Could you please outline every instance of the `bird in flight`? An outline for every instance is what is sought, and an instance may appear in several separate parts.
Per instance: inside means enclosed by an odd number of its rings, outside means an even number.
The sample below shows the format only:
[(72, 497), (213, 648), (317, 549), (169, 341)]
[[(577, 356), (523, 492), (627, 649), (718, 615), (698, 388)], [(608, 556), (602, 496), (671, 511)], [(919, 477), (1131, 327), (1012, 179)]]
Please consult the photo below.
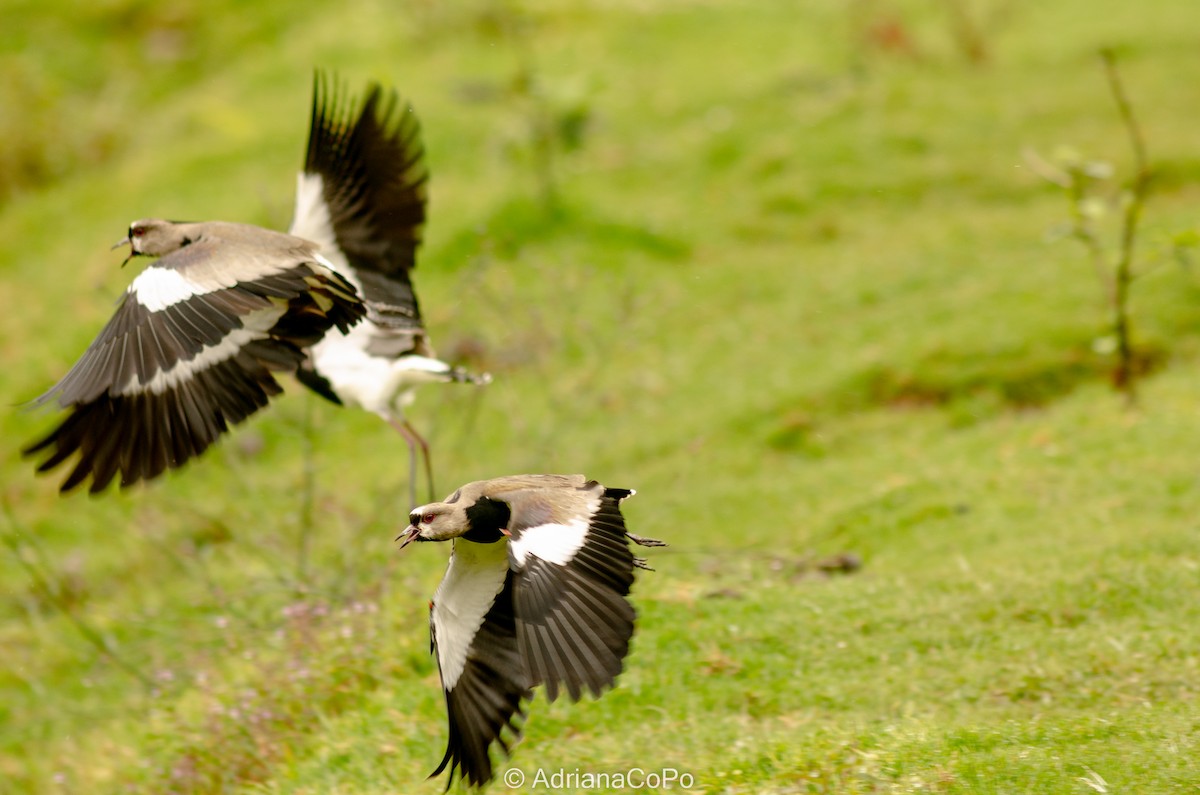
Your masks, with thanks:
[(398, 430), (410, 448), (409, 504), (416, 504), (416, 455), (421, 452), (431, 500), (435, 492), (428, 444), (404, 416), (404, 408), (412, 402), (415, 387), (423, 383), (455, 381), (488, 384), (490, 375), (476, 376), (436, 358), (422, 320), (411, 277), (426, 218), (428, 173), (415, 112), (395, 95), (372, 83), (361, 102), (340, 96), (337, 87), (318, 73), (314, 87), (313, 112), (305, 168), (298, 178), (296, 207), (291, 233), (318, 242), (335, 267), (358, 287), (368, 308), (365, 320), (348, 331), (333, 330), (310, 348), (309, 357), (296, 375), (304, 384), (335, 403), (361, 407), (378, 415)]
[(644, 560), (633, 555), (629, 541), (643, 546), (664, 546), (663, 542), (628, 533), (620, 506), (634, 491), (606, 487), (581, 475), (518, 475), (468, 483), (445, 500), (414, 508), (400, 547), (415, 541), (452, 541), (451, 561), (430, 605), (431, 646), (437, 661), (447, 708), (449, 736), (446, 753), (431, 778), (448, 769), (451, 785), (457, 775), (473, 786), (482, 786), (494, 777), (489, 747), (496, 742), (506, 754), (521, 734), (525, 703), (541, 684), (551, 702), (563, 691), (576, 702), (586, 690), (596, 697), (613, 684), (622, 667), (634, 629), (635, 611), (628, 599), (636, 568), (648, 568)]
[(90, 492), (102, 492), (119, 474), (121, 487), (154, 477), (193, 458), (281, 391), (273, 372), (291, 372), (308, 387), (334, 402), (370, 409), (396, 427), (410, 447), (410, 503), (416, 503), (416, 454), (421, 449), (431, 494), (433, 487), (428, 444), (403, 416), (416, 385), (435, 381), (489, 382), (436, 358), (422, 323), (410, 276), (425, 219), (427, 171), (415, 113), (392, 92), (370, 83), (361, 102), (337, 89), (335, 79), (316, 73), (311, 124), (304, 169), (299, 174), (293, 222), (287, 235), (252, 225), (219, 222), (183, 223), (154, 219), (133, 222), (124, 241), (133, 256), (158, 256), (130, 285), (110, 322), (67, 375), (34, 404), (55, 404), (70, 413), (51, 433), (24, 451), (44, 455), (38, 471), (48, 471), (79, 455), (61, 488), (66, 492), (91, 479)]
[(48, 435), (25, 450), (26, 454), (49, 453), (37, 468), (44, 473), (79, 454), (61, 489), (64, 493), (91, 479), (90, 492), (101, 493), (119, 474), (121, 487), (152, 478), (199, 455), (232, 426), (254, 413), (282, 390), (273, 373), (295, 371), (306, 358), (304, 350), (332, 328), (350, 329), (366, 312), (354, 286), (337, 273), (313, 242), (254, 226), (223, 222), (187, 223), (145, 218), (130, 225), (126, 239), (132, 256), (159, 257), (130, 284), (110, 321), (67, 374), (34, 404), (55, 403), (69, 413)]

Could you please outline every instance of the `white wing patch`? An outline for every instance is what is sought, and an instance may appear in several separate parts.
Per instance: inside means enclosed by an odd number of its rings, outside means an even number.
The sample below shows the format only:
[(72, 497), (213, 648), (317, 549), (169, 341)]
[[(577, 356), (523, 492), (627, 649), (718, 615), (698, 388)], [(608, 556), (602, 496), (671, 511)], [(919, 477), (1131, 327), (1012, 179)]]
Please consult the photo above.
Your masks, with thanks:
[(527, 556), (531, 554), (542, 560), (560, 565), (568, 564), (584, 543), (588, 529), (588, 519), (584, 517), (577, 517), (564, 524), (543, 524), (523, 530), (510, 541), (510, 549), (514, 560), (518, 567), (524, 567)]
[(324, 196), (324, 180), (320, 174), (300, 172), (297, 176), (297, 187), (293, 221), (289, 229), (290, 234), (317, 244), (327, 265), (335, 271), (350, 280), (361, 294), (361, 288), (341, 249), (337, 246), (336, 236)]
[(297, 176), (296, 200), (293, 219), (288, 233), (318, 244), (322, 249), (335, 248), (335, 237), (327, 205), (324, 199), (324, 180), (319, 174), (301, 172)]
[(454, 539), (450, 564), (446, 574), (434, 595), (432, 617), (436, 647), (443, 686), (447, 690), (452, 689), (464, 670), (469, 648), (485, 617), (503, 586), (508, 571), (507, 552), (503, 543), (478, 544), (460, 539)]
[(229, 284), (199, 283), (188, 279), (181, 270), (152, 266), (147, 268), (133, 280), (129, 290), (138, 303), (150, 311), (157, 312), (190, 298), (233, 286), (235, 282), (231, 280)]
[[(449, 381), (450, 366), (440, 360), (416, 356), (404, 356), (397, 359), (370, 355), (367, 351), (377, 328), (369, 317), (346, 332), (333, 328), (310, 349), (316, 371), (330, 383), (343, 404), (360, 407), (390, 421), (403, 417), (403, 409), (413, 401), (412, 388), (421, 384)], [(361, 282), (338, 245), (324, 194), (324, 180), (320, 174), (300, 172), (298, 176), (294, 216), (289, 233), (317, 244), (320, 250), (315, 258), (348, 280), (362, 296), (363, 290)]]

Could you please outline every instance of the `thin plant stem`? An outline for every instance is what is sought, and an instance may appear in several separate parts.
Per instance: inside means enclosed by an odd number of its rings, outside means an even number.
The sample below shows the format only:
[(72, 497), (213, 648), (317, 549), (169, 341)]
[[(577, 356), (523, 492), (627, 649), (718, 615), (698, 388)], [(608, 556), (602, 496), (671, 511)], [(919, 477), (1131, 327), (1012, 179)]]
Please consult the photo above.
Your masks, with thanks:
[(296, 557), (296, 574), (297, 590), (301, 592), (309, 590), (307, 579), (308, 572), (309, 549), (315, 522), (316, 481), (316, 449), (314, 423), (313, 396), (306, 394), (302, 431), (303, 449), (302, 474), (302, 495)]
[(1138, 225), (1143, 211), (1151, 179), (1151, 174), (1143, 136), (1120, 78), (1113, 50), (1103, 49), (1101, 53), (1110, 88), (1129, 137), (1134, 156), (1135, 172), (1130, 191), (1130, 196), (1124, 208), (1120, 248), (1114, 274), (1113, 291), (1114, 329), (1118, 350), (1118, 361), (1114, 376), (1115, 386), (1125, 394), (1128, 404), (1136, 404), (1135, 367), (1132, 339), (1132, 326), (1128, 307), (1131, 284), (1135, 276), (1133, 266)]

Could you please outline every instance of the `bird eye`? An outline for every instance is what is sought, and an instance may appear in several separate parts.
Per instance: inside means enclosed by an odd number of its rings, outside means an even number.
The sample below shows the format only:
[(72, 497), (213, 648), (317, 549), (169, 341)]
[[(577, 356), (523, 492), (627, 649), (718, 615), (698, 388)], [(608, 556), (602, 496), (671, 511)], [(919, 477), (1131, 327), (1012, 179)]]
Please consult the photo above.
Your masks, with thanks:
[(436, 517), (435, 513), (430, 512), (424, 514), (421, 518), (422, 523), (428, 524), (433, 522)]
[(130, 232), (131, 237), (142, 237), (145, 232), (145, 227), (131, 227)]

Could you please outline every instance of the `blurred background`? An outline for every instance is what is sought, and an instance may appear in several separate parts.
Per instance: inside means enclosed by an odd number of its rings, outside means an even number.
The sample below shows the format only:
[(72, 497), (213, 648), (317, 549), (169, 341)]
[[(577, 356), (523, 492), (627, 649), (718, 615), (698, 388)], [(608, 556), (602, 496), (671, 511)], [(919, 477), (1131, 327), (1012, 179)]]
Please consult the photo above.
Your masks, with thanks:
[[(475, 479), (522, 472), (578, 472), (639, 493), (626, 510), (631, 531), (667, 540), (633, 590), (640, 622), (624, 675), (600, 701), (535, 703), (512, 765), (525, 770), (680, 769), (704, 792), (1169, 792), (1200, 782), (1197, 705), (1200, 280), (1193, 265), (1200, 161), (1193, 115), (1200, 102), (1199, 7), (1187, 0), (1140, 4), (1106, 0), (824, 0), (773, 2), (430, 0), (250, 5), (231, 2), (4, 2), (0, 57), (0, 431), (0, 789), (5, 792), (370, 793), (440, 790), (425, 779), (445, 749), (444, 707), (428, 645), (427, 606), (450, 549), (428, 544), (397, 554), (393, 539), (407, 522), (407, 447), (384, 422), (326, 404), (288, 379), (285, 395), (198, 460), (150, 485), (94, 497), (57, 494), (62, 472), (40, 477), (19, 450), (54, 425), (52, 413), (23, 406), (58, 381), (98, 332), (141, 264), (108, 249), (137, 217), (239, 221), (286, 229), (307, 135), (313, 69), (336, 70), (356, 92), (372, 79), (395, 86), (420, 115), (432, 175), (429, 225), (415, 280), (427, 326), (442, 357), (494, 374), (491, 386), (424, 390), (408, 417), (431, 440), (439, 494)], [(1114, 75), (1134, 115), (1122, 118)]]

